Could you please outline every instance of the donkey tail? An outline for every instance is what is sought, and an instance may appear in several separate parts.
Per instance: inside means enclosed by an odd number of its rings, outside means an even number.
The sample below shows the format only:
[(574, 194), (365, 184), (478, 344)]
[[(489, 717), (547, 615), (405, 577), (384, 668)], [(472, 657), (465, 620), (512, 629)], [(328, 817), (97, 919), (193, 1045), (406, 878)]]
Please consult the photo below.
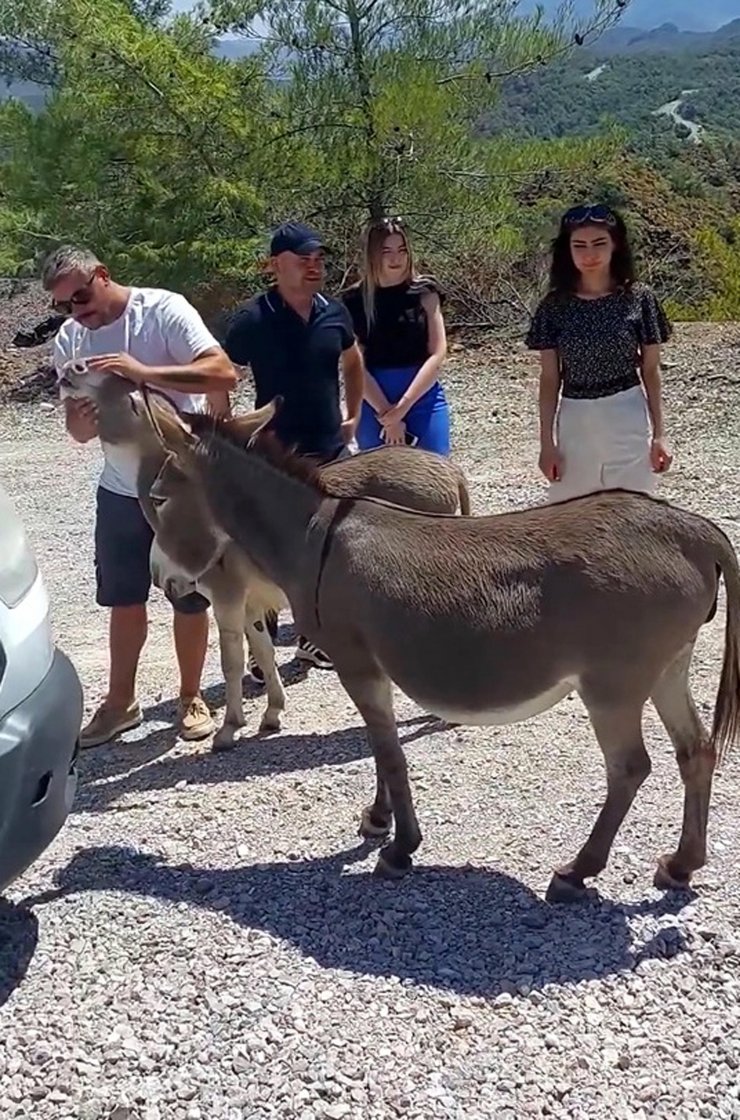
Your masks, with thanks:
[(460, 506), (460, 511), (461, 515), (468, 516), (471, 512), (470, 494), (466, 479), (461, 471), (458, 483), (458, 491)]
[(725, 650), (715, 706), (710, 744), (714, 749), (718, 763), (724, 761), (733, 745), (740, 740), (740, 565), (734, 549), (728, 538), (722, 533), (722, 549), (718, 562), (725, 583), (726, 605)]

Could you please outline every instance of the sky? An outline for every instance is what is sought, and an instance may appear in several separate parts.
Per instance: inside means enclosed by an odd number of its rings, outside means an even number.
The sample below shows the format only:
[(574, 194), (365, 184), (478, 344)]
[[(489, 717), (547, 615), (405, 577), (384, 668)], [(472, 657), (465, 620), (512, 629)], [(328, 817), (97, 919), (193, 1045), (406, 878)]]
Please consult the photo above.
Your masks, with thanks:
[[(740, 0), (632, 0), (622, 22), (632, 26), (651, 28), (666, 22), (673, 22), (687, 30), (713, 30), (735, 18), (740, 18)], [(576, 11), (588, 12), (593, 9), (591, 0), (575, 0)], [(190, 9), (193, 0), (174, 0), (174, 8), (181, 11)], [(544, 8), (554, 10), (558, 8), (558, 0), (544, 0)], [(535, 0), (522, 0), (522, 10), (535, 7)]]

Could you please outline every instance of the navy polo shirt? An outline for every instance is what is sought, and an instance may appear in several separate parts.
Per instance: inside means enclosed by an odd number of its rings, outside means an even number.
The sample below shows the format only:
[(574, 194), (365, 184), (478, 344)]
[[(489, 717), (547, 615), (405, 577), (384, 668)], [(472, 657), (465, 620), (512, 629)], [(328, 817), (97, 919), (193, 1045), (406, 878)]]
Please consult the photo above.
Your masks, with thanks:
[(339, 393), (339, 362), (341, 354), (352, 346), (355, 340), (351, 318), (343, 302), (315, 294), (310, 318), (306, 321), (287, 304), (274, 288), (251, 299), (231, 316), (223, 341), (223, 347), (234, 364), (251, 367), (256, 387), (255, 407), (260, 408), (278, 395), (283, 397), (283, 404), (271, 426), (284, 444), (295, 445), (301, 453), (331, 457), (345, 445), (340, 432), (342, 420)]

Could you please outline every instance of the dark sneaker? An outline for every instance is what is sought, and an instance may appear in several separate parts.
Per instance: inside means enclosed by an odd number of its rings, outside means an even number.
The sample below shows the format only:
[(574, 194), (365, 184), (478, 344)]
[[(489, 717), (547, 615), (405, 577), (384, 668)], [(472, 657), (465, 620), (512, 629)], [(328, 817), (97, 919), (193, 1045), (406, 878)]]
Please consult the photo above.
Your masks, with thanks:
[(265, 685), (265, 680), (264, 673), (257, 663), (255, 658), (251, 655), (250, 655), (247, 662), (247, 673), (257, 685)]
[(333, 663), (329, 657), (318, 647), (309, 641), (303, 636), (299, 636), (297, 642), (296, 657), (301, 660), (307, 661), (320, 668), (330, 670), (334, 668)]

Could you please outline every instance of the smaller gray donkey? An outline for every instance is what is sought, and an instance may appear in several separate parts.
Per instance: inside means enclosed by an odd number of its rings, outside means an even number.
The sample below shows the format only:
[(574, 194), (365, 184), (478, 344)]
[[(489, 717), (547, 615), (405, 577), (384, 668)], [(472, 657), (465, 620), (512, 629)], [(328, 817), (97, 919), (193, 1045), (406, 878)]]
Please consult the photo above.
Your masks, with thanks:
[[(140, 506), (155, 535), (150, 561), (154, 585), (180, 596), (196, 589), (211, 602), (218, 629), (221, 663), (227, 695), (224, 722), (214, 738), (213, 750), (230, 750), (244, 724), (242, 685), (244, 670), (244, 638), (266, 684), (267, 707), (259, 726), (260, 732), (279, 731), (286, 698), (275, 660), (273, 641), (279, 611), (289, 606), (286, 596), (216, 524), (200, 482), (182, 472), (163, 446), (141, 392), (133, 383), (113, 374), (97, 385), (86, 373), (84, 364), (76, 363), (66, 369), (60, 382), (69, 396), (90, 398), (97, 406), (99, 438), (109, 443), (132, 445), (140, 458), (137, 485)], [(433, 453), (402, 446), (390, 446), (358, 454), (319, 468), (329, 491), (337, 497), (374, 497), (425, 513), (470, 513), (470, 499), (465, 475), (455, 462)], [(247, 444), (264, 425), (268, 410), (262, 409), (226, 421), (233, 434)], [(176, 414), (175, 405), (163, 394), (155, 391), (157, 400)]]

